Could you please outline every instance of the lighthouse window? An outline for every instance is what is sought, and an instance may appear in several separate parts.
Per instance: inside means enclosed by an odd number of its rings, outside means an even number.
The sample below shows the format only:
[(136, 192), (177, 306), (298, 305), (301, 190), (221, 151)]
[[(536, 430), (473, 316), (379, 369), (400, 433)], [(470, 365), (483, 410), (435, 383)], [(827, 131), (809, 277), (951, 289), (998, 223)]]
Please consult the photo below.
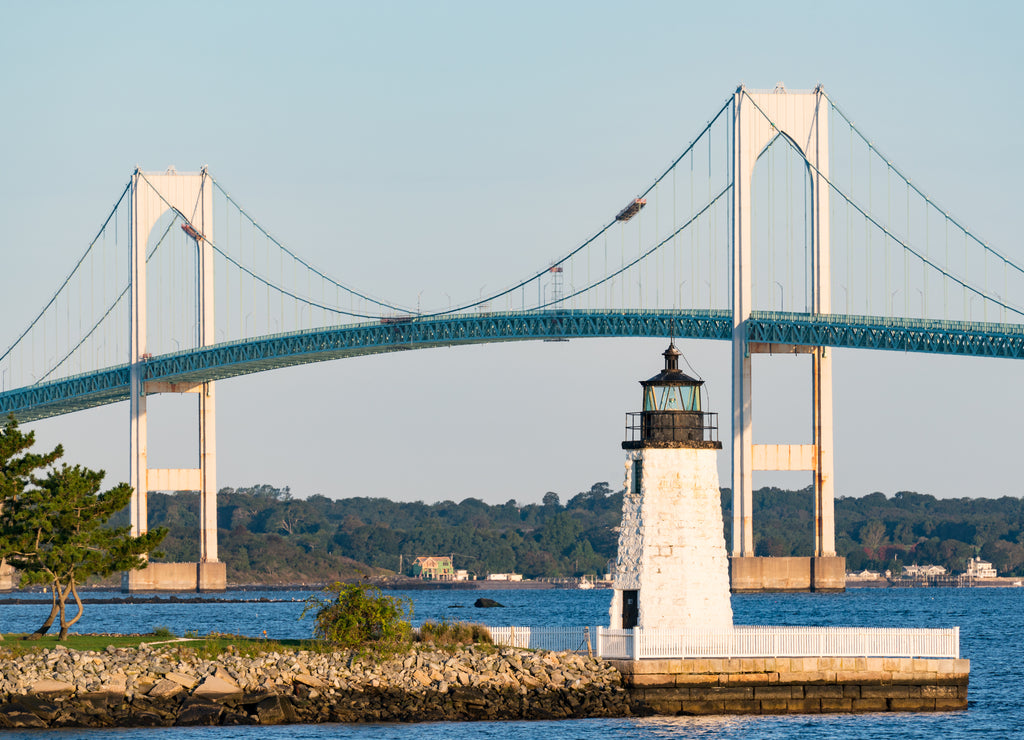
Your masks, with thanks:
[(682, 390), (678, 387), (674, 386), (669, 386), (662, 389), (662, 396), (659, 410), (682, 410), (682, 405), (679, 391)]
[(642, 459), (635, 459), (632, 464), (631, 493), (638, 494), (641, 492), (642, 480)]
[(656, 410), (655, 396), (654, 387), (645, 387), (644, 392), (644, 411), (651, 411)]

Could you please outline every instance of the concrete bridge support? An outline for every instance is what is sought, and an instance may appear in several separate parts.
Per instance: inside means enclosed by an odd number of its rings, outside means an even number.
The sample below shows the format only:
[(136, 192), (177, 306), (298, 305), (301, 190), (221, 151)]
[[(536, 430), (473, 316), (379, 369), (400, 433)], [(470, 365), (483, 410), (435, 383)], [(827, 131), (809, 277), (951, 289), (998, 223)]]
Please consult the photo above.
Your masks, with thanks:
[[(175, 208), (192, 230), (185, 230), (195, 242), (198, 252), (198, 344), (205, 347), (214, 343), (213, 249), (203, 236), (212, 230), (212, 185), (205, 169), (199, 173), (179, 174), (170, 169), (166, 174), (134, 172), (132, 180), (131, 284), (130, 403), (130, 475), (133, 494), (130, 506), (132, 532), (137, 535), (148, 531), (147, 497), (150, 490), (194, 490), (200, 492), (200, 561), (196, 563), (150, 563), (144, 570), (123, 573), (122, 588), (127, 591), (170, 591), (223, 590), (226, 585), (225, 565), (217, 559), (215, 395), (213, 381), (193, 384), (145, 382), (145, 364), (148, 360), (146, 304), (146, 252), (150, 232), (162, 215)], [(147, 462), (147, 422), (146, 397), (154, 393), (195, 393), (199, 400), (199, 467), (184, 469), (149, 469)]]
[[(733, 546), (730, 566), (733, 591), (782, 590), (839, 590), (845, 588), (845, 560), (835, 555), (831, 352), (826, 348), (754, 344), (746, 341), (746, 323), (752, 311), (752, 233), (751, 200), (753, 172), (759, 157), (777, 136), (787, 136), (808, 162), (811, 185), (812, 312), (830, 313), (829, 213), (827, 102), (820, 87), (810, 92), (788, 92), (780, 87), (772, 92), (752, 92), (739, 87), (735, 95), (733, 149), (733, 340)], [(757, 353), (809, 352), (812, 360), (812, 444), (754, 445), (752, 430), (752, 356)], [(752, 512), (753, 471), (757, 470), (808, 470), (813, 472), (815, 505), (815, 550), (813, 558), (776, 559), (755, 557)]]

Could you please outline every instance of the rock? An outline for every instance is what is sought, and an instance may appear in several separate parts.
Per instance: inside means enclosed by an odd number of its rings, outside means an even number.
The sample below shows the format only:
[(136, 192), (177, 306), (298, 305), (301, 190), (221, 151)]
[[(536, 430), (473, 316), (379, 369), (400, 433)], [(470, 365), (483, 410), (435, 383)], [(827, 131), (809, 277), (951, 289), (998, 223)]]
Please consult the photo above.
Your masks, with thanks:
[(259, 689), (245, 693), (241, 701), (242, 704), (253, 705), (258, 704), (264, 700), (272, 697), (277, 696), (277, 692), (266, 688), (259, 688)]
[(146, 693), (147, 696), (156, 699), (173, 699), (184, 692), (184, 688), (179, 684), (171, 680), (161, 679), (150, 688)]
[(474, 603), (474, 607), (481, 608), (494, 608), (499, 607), (504, 608), (504, 605), (494, 600), (487, 598), (482, 597), (477, 599)]
[(28, 693), (31, 695), (53, 698), (68, 696), (75, 693), (75, 688), (72, 684), (62, 681), (47, 679), (34, 683), (31, 687)]
[(142, 650), (122, 648), (98, 652), (55, 649), (9, 659), (0, 673), (0, 698), (20, 697), (0, 708), (0, 728), (77, 727), (274, 724), (297, 722), (433, 721), (475, 719), (531, 719), (563, 717), (629, 716), (631, 703), (617, 671), (604, 661), (565, 653), (535, 652), (513, 648), (485, 649), (469, 646), (446, 650), (412, 647), (406, 653), (383, 659), (347, 651), (323, 654), (304, 651), (260, 654), (250, 658), (230, 649), (211, 661), (176, 648), (155, 646)]
[(26, 710), (17, 704), (2, 704), (0, 707), (0, 718), (2, 718), (4, 726), (14, 728), (44, 728), (48, 727), (48, 722), (42, 719), (35, 714)]
[(237, 684), (212, 675), (207, 677), (193, 692), (192, 696), (194, 697), (221, 702), (227, 701), (240, 700), (243, 695), (241, 690)]
[(164, 677), (166, 679), (174, 682), (187, 689), (192, 689), (197, 685), (198, 681), (194, 677), (175, 672), (167, 672)]
[(310, 675), (304, 674), (296, 674), (293, 681), (311, 688), (322, 688), (326, 685), (322, 681)]
[(136, 726), (147, 727), (152, 727), (164, 725), (162, 718), (154, 712), (144, 711), (132, 712), (131, 719), (131, 723)]
[(52, 722), (58, 714), (60, 710), (58, 706), (38, 696), (24, 696), (18, 698), (15, 703), (27, 711), (31, 712), (46, 722)]
[(186, 702), (179, 713), (175, 724), (181, 726), (217, 725), (224, 708), (217, 704), (203, 700), (197, 701), (193, 698)]
[(280, 698), (276, 694), (265, 699), (258, 704), (256, 708), (256, 714), (260, 724), (269, 725), (278, 724), (284, 721), (285, 713), (281, 705)]
[(298, 717), (291, 701), (286, 696), (281, 696), (279, 699), (282, 711), (284, 712), (284, 717), (286, 722), (291, 723), (298, 721)]
[(222, 667), (221, 666), (217, 666), (213, 674), (217, 678), (229, 683), (235, 683), (235, 678)]
[(254, 725), (258, 724), (258, 720), (243, 712), (236, 712), (224, 709), (220, 724), (228, 726), (249, 725)]

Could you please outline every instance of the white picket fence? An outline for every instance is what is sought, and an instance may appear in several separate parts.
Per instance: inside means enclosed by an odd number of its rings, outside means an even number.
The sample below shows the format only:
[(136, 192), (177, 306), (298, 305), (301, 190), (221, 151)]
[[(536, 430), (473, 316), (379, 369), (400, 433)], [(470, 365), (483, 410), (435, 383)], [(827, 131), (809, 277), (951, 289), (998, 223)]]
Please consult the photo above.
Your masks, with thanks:
[(581, 627), (558, 628), (514, 627), (488, 627), (495, 645), (565, 652), (587, 652), (588, 630), (591, 638), (591, 649), (593, 649), (593, 628)]
[(557, 651), (592, 652), (600, 657), (622, 659), (671, 658), (828, 657), (878, 657), (959, 658), (959, 628), (931, 629), (889, 628), (751, 626), (736, 626), (729, 630), (713, 631), (686, 629), (610, 629), (602, 627), (553, 628), (523, 627), (490, 627), (492, 638), (497, 645)]

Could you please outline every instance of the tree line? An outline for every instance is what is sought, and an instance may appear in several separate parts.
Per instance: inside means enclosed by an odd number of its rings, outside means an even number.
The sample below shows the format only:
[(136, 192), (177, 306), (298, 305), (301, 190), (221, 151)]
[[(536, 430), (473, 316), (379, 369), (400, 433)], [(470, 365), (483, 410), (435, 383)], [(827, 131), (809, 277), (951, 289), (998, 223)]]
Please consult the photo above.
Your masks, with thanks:
[[(289, 489), (265, 485), (222, 489), (217, 497), (221, 558), (227, 563), (229, 580), (238, 583), (291, 583), (312, 582), (405, 570), (417, 556), (452, 555), (456, 566), (481, 576), (490, 572), (518, 572), (529, 578), (577, 576), (606, 573), (615, 558), (623, 494), (602, 481), (562, 502), (558, 494), (548, 491), (540, 503), (522, 504), (512, 500), (494, 506), (476, 498), (427, 504), (366, 497), (334, 499), (318, 494), (305, 499), (292, 498)], [(837, 553), (846, 557), (848, 570), (895, 570), (913, 563), (942, 565), (951, 571), (964, 571), (968, 558), (978, 555), (992, 562), (1002, 575), (1024, 575), (1024, 499), (1014, 497), (938, 499), (930, 495), (904, 491), (888, 496), (878, 492), (861, 497), (838, 497), (835, 504)], [(768, 487), (754, 491), (755, 553), (764, 556), (811, 555), (813, 548), (813, 491), (809, 488), (795, 491)], [(195, 560), (198, 553), (198, 495), (193, 493), (149, 494), (150, 522), (169, 529), (161, 548), (171, 560)], [(724, 536), (731, 551), (732, 499), (730, 490), (722, 489)]]
[[(964, 572), (970, 557), (979, 556), (993, 563), (1001, 575), (1024, 576), (1024, 498), (1008, 496), (997, 498), (937, 498), (928, 494), (900, 490), (891, 496), (877, 492), (861, 497), (837, 497), (835, 503), (836, 553), (846, 557), (848, 571), (889, 569), (896, 575), (905, 564), (941, 564), (951, 572)], [(765, 487), (754, 492), (755, 554), (768, 556), (809, 555), (813, 549), (813, 488), (796, 491)], [(723, 490), (723, 504), (729, 540), (732, 496)]]

